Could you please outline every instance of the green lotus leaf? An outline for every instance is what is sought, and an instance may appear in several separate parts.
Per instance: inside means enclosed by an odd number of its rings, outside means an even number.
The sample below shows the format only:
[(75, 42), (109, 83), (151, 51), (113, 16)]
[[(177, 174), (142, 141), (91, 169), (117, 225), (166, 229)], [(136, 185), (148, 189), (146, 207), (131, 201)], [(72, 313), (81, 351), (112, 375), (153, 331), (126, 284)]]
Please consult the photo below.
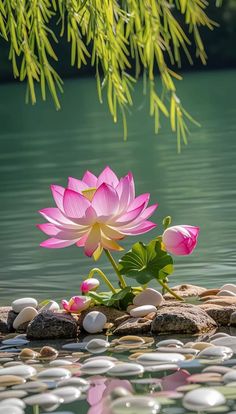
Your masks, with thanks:
[(157, 239), (152, 241), (146, 245), (142, 242), (138, 242), (133, 245), (130, 251), (125, 254), (119, 261), (119, 269), (122, 275), (136, 279), (139, 284), (145, 284), (149, 283), (152, 279), (163, 280), (169, 275), (173, 272), (173, 260), (171, 256), (164, 250), (161, 240)]

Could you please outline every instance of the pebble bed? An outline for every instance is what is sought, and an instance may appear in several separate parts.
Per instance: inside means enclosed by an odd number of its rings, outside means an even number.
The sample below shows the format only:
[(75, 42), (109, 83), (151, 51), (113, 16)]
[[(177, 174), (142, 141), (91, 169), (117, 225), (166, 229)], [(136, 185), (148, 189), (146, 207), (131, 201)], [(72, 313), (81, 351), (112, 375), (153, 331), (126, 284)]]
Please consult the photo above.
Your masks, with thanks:
[[(46, 346), (40, 347), (27, 340), (25, 335), (17, 335), (1, 341), (0, 349), (0, 413), (22, 414), (26, 412), (39, 413), (53, 412), (59, 414), (79, 413), (87, 404), (89, 414), (138, 414), (173, 413), (178, 414), (192, 412), (236, 413), (236, 336), (231, 336), (225, 333), (217, 333), (200, 342), (195, 338), (194, 342), (169, 337), (162, 340), (151, 337), (129, 335), (118, 338), (101, 335), (89, 335), (80, 342), (70, 342), (66, 341), (57, 347)], [(73, 412), (66, 408), (68, 403), (73, 403)]]

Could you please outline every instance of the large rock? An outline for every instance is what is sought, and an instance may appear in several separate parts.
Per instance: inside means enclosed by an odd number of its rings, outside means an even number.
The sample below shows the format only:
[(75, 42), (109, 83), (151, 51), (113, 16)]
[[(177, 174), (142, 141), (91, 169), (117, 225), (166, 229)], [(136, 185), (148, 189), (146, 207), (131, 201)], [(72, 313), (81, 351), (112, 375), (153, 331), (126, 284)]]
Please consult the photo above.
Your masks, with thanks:
[(236, 313), (236, 306), (233, 305), (229, 306), (225, 306), (225, 307), (213, 304), (205, 303), (198, 306), (205, 311), (219, 326), (227, 326), (230, 324), (230, 320), (231, 316), (235, 311)]
[(72, 315), (62, 313), (47, 311), (38, 314), (29, 324), (27, 328), (27, 337), (30, 339), (48, 339), (71, 338), (76, 338), (78, 331), (78, 326), (77, 321)]
[(134, 335), (145, 334), (150, 332), (152, 320), (144, 318), (130, 318), (119, 325), (113, 332), (113, 334), (118, 335)]
[(166, 334), (172, 333), (181, 334), (196, 334), (206, 332), (216, 328), (217, 326), (216, 322), (203, 310), (198, 306), (187, 304), (183, 304), (178, 306), (173, 305), (169, 306), (163, 306), (158, 309), (156, 316), (151, 325), (151, 330), (153, 333)]
[[(181, 284), (183, 285), (178, 285), (171, 288), (173, 291), (181, 297), (183, 298), (190, 297), (196, 297), (198, 296), (207, 290), (206, 288), (200, 286), (188, 284)], [(166, 293), (164, 296), (164, 299), (168, 300), (169, 299), (173, 299), (173, 297), (170, 293)]]
[(13, 323), (17, 315), (15, 312), (13, 312), (11, 307), (7, 306), (5, 307), (0, 307), (0, 332), (3, 333), (8, 333), (13, 331)]

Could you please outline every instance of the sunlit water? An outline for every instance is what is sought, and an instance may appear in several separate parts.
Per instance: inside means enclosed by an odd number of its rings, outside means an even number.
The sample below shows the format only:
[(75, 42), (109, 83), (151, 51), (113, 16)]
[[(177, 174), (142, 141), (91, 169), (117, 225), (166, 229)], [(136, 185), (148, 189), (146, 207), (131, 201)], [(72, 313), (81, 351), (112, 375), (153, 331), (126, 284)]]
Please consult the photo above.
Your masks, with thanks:
[[(201, 129), (193, 127), (188, 147), (184, 147), (181, 154), (177, 156), (175, 136), (170, 132), (165, 119), (159, 137), (153, 134), (153, 121), (148, 116), (148, 104), (141, 94), (141, 89), (137, 92), (135, 106), (128, 118), (129, 130), (128, 142), (123, 142), (121, 125), (114, 126), (105, 106), (98, 103), (94, 79), (66, 80), (61, 112), (56, 112), (50, 100), (45, 104), (39, 103), (34, 107), (24, 105), (24, 85), (14, 84), (0, 85), (0, 143), (1, 201), (0, 205), (1, 229), (0, 235), (1, 271), (0, 296), (1, 304), (6, 304), (14, 298), (25, 296), (60, 299), (78, 293), (79, 283), (94, 263), (78, 248), (72, 247), (60, 250), (48, 250), (40, 248), (39, 244), (45, 237), (34, 225), (43, 221), (37, 213), (39, 209), (53, 205), (49, 187), (51, 183), (65, 185), (68, 176), (81, 177), (86, 168), (98, 173), (108, 164), (120, 175), (125, 175), (130, 169), (134, 174), (137, 193), (150, 192), (152, 202), (159, 202), (159, 207), (153, 218), (160, 228), (142, 237), (145, 242), (162, 231), (162, 218), (166, 215), (173, 215), (173, 223), (200, 225), (201, 231), (198, 248), (191, 257), (176, 258), (176, 269), (171, 280), (172, 284), (191, 283), (206, 286), (219, 286), (226, 282), (236, 283), (235, 270), (236, 259), (235, 246), (235, 235), (236, 165), (235, 161), (236, 139), (236, 71), (216, 73), (212, 72), (187, 75), (179, 87), (180, 95), (187, 108), (202, 125)], [(99, 265), (114, 279), (110, 266), (103, 257)], [(130, 237), (122, 244), (128, 248), (135, 239)]]

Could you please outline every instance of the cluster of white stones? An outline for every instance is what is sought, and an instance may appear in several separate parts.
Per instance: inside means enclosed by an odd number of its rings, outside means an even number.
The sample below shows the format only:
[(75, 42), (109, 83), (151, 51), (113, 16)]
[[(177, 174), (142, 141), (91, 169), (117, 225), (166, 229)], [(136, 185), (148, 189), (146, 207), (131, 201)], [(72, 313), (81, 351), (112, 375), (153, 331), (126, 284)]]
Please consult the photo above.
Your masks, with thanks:
[(136, 318), (143, 317), (149, 314), (154, 312), (155, 314), (157, 311), (157, 307), (161, 305), (164, 301), (163, 297), (160, 292), (152, 288), (147, 288), (137, 295), (135, 297), (133, 301), (133, 305), (129, 307), (129, 312), (131, 316)]

